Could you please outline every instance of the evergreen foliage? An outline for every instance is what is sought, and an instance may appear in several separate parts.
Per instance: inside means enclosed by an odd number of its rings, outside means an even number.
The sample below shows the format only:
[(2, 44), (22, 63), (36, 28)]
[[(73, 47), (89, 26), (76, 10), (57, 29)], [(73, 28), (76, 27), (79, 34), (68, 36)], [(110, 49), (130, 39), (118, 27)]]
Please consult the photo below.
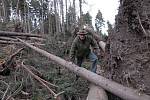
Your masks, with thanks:
[(103, 25), (104, 27), (104, 22), (105, 22), (101, 12), (99, 9), (95, 19), (95, 27), (97, 32), (100, 33), (101, 33), (102, 29)]

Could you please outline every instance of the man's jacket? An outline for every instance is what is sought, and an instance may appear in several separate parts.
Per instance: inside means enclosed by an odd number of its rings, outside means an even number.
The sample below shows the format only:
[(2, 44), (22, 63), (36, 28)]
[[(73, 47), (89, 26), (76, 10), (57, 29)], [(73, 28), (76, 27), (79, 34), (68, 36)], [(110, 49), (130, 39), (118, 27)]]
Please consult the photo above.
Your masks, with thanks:
[(96, 41), (95, 40), (95, 39), (88, 35), (87, 34), (84, 40), (81, 40), (78, 35), (77, 37), (76, 37), (73, 42), (71, 48), (70, 53), (70, 57), (73, 62), (76, 56), (77, 57), (83, 57), (84, 58), (88, 56), (90, 52), (91, 52), (90, 47), (91, 46), (96, 49), (98, 49), (99, 48)]

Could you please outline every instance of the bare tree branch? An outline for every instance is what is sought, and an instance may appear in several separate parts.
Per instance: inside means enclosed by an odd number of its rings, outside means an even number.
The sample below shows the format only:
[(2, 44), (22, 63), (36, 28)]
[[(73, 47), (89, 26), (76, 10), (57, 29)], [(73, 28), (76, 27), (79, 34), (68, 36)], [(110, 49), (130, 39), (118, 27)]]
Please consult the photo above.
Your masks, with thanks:
[(7, 88), (3, 95), (2, 99), (0, 100), (5, 100), (5, 98), (10, 87), (10, 85), (4, 81), (0, 81), (3, 82), (6, 86), (7, 84)]
[(23, 78), (21, 84), (11, 95), (8, 96), (6, 100), (11, 100), (9, 99), (13, 97), (12, 96), (16, 95), (17, 93), (21, 91), (22, 88)]
[(23, 63), (23, 61), (21, 65), (26, 71), (28, 71), (30, 75), (31, 75), (38, 81), (45, 87), (47, 88), (50, 93), (54, 96), (56, 95), (55, 91), (54, 93), (53, 90), (48, 87), (39, 77), (32, 73), (33, 72), (29, 70)]
[(143, 26), (138, 12), (137, 11), (137, 15), (139, 22), (139, 23), (145, 35), (146, 37), (147, 35), (146, 31)]

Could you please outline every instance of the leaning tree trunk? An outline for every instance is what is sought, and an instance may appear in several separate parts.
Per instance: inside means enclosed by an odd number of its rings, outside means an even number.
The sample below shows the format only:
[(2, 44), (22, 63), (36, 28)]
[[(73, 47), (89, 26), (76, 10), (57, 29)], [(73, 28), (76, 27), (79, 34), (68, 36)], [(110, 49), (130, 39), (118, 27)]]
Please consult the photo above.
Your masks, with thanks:
[(126, 87), (125, 87), (122, 85), (115, 82), (109, 80), (103, 77), (92, 72), (85, 69), (86, 68), (79, 67), (71, 62), (69, 62), (61, 58), (47, 52), (43, 50), (29, 44), (20, 39), (17, 40), (21, 41), (25, 45), (36, 51), (46, 57), (61, 65), (63, 66), (61, 67), (65, 67), (76, 74), (86, 79), (92, 83), (97, 85), (97, 86), (101, 87), (110, 92), (122, 98), (122, 99), (129, 100), (150, 100), (150, 96), (144, 94), (140, 94), (139, 96), (139, 94), (136, 90)]

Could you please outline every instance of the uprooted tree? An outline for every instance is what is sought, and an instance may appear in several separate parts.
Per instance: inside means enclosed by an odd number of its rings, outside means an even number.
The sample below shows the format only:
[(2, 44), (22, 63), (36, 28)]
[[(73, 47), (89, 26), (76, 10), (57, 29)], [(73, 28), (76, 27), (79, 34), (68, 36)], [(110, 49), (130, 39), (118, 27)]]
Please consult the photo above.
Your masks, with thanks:
[(150, 92), (150, 87), (149, 74), (150, 70), (149, 66), (150, 62), (149, 49), (150, 37), (150, 4), (149, 0), (120, 0), (120, 5), (118, 14), (116, 17), (115, 27), (113, 31), (111, 31), (108, 37), (107, 47), (106, 49), (107, 55), (105, 58), (104, 65), (103, 69), (105, 70), (103, 74), (104, 76), (116, 81), (124, 85), (125, 86), (132, 87), (137, 89), (137, 91), (142, 92), (149, 94)]

